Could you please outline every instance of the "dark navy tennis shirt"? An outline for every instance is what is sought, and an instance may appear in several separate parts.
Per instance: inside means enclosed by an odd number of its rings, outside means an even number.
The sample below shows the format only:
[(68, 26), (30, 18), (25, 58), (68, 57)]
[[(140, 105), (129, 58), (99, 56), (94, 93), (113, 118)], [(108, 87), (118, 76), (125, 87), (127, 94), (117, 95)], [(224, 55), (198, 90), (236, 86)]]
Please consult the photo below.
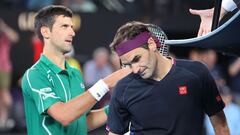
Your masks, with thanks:
[(204, 115), (206, 113), (209, 117), (223, 110), (224, 104), (218, 92), (215, 82), (206, 67), (200, 62), (184, 60), (176, 60), (176, 64), (172, 67), (170, 71), (161, 81), (157, 81), (148, 79), (142, 79), (138, 74), (131, 74), (119, 81), (113, 92), (110, 104), (110, 108), (107, 125), (110, 131), (117, 134), (124, 134), (130, 129), (132, 135), (201, 135)]

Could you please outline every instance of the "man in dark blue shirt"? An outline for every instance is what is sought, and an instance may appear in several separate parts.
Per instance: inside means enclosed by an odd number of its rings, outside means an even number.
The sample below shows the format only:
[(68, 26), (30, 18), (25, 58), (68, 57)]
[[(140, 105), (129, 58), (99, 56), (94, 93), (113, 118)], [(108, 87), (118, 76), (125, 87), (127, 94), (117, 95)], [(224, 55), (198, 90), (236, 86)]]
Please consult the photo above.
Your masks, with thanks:
[(145, 24), (140, 22), (130, 22), (119, 28), (111, 45), (110, 46), (119, 56), (123, 65), (131, 68), (133, 73), (121, 80), (116, 86), (111, 99), (109, 116), (107, 125), (110, 131), (109, 135), (122, 134), (126, 133), (130, 129), (131, 135), (201, 135), (202, 133), (203, 117), (205, 112), (209, 117), (217, 135), (229, 135), (229, 132), (225, 116), (223, 111), (224, 104), (215, 83), (208, 70), (202, 63), (194, 61), (182, 60), (176, 60), (172, 58), (168, 58), (161, 55), (157, 50), (162, 46), (163, 41), (159, 41), (148, 29), (149, 24)]

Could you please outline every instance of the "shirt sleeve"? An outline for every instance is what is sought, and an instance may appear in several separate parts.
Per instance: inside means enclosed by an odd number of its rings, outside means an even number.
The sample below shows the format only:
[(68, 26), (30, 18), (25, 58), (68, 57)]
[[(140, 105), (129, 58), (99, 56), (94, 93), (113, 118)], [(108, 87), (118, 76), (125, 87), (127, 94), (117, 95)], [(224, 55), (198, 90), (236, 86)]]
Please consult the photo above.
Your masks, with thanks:
[(203, 101), (204, 109), (207, 115), (210, 116), (211, 116), (221, 111), (222, 111), (225, 106), (225, 105), (219, 93), (218, 89), (214, 80), (208, 69), (204, 66), (203, 65), (204, 70), (203, 68), (204, 72), (202, 73), (203, 85)]
[(239, 10), (240, 8), (240, 0), (234, 0), (234, 1), (237, 6)]
[(22, 80), (22, 88), (23, 92), (25, 95), (30, 97), (34, 102), (38, 110), (39, 114), (46, 114), (46, 110), (52, 105), (55, 103), (60, 101), (60, 98), (56, 95), (54, 87), (52, 85), (47, 77), (42, 74), (38, 71), (33, 69), (29, 69), (25, 74)]
[(130, 116), (128, 111), (126, 107), (123, 103), (123, 91), (124, 87), (117, 85), (113, 91), (113, 93), (110, 101), (109, 110), (107, 125), (108, 130), (112, 132), (112, 133), (119, 134), (123, 134), (127, 132), (128, 132), (129, 128)]
[(237, 7), (236, 3), (232, 0), (223, 0), (222, 2), (222, 6), (226, 11), (230, 12), (237, 8)]

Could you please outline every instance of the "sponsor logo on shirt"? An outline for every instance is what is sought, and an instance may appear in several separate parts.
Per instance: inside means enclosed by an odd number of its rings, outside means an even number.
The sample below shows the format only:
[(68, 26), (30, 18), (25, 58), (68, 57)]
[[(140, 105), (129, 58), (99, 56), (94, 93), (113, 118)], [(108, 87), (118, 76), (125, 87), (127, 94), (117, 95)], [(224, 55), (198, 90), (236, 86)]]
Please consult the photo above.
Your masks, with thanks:
[(180, 95), (186, 95), (188, 93), (187, 86), (179, 86), (178, 89)]
[(55, 97), (55, 93), (51, 91), (53, 90), (49, 87), (45, 88), (43, 88), (39, 90), (43, 93), (41, 95), (43, 100), (47, 99), (49, 97)]
[(83, 89), (85, 89), (85, 85), (82, 83), (80, 83), (80, 87)]
[(41, 92), (47, 93), (52, 91), (53, 90), (49, 87), (45, 88), (40, 89)]
[(47, 76), (50, 83), (54, 86), (54, 82), (52, 77), (49, 73), (48, 76)]

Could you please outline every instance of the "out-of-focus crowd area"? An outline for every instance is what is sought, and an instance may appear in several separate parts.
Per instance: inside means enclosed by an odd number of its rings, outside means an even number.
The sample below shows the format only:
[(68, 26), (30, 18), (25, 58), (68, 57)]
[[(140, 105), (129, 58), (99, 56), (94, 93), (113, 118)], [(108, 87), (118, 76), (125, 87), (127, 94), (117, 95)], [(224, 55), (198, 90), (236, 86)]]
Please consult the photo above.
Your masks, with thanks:
[[(198, 17), (190, 15), (188, 8), (201, 9), (213, 7), (214, 1), (206, 0), (113, 0), (1, 0), (0, 3), (0, 134), (26, 134), (26, 127), (23, 104), (23, 99), (21, 93), (21, 78), (27, 68), (34, 64), (38, 59), (42, 52), (43, 44), (36, 36), (33, 31), (33, 20), (35, 12), (46, 5), (57, 4), (64, 5), (73, 10), (74, 14), (73, 20), (76, 33), (75, 38), (73, 42), (74, 46), (74, 50), (66, 55), (68, 62), (73, 66), (80, 70), (84, 77), (86, 87), (88, 88), (101, 78), (103, 78), (120, 68), (118, 56), (111, 53), (108, 47), (118, 27), (128, 21), (135, 20), (157, 24), (165, 31), (169, 39), (180, 39), (196, 37), (200, 20)], [(183, 58), (200, 61), (206, 64), (215, 80), (219, 89), (221, 95), (226, 105), (224, 109), (230, 129), (236, 133), (236, 135), (240, 135), (240, 59), (236, 56), (199, 48), (177, 47), (170, 47), (171, 56), (177, 58)], [(110, 92), (99, 102), (93, 108), (100, 108), (107, 104), (111, 96)], [(211, 126), (206, 118), (205, 123), (204, 130), (207, 135), (213, 134)], [(104, 127), (89, 134), (105, 134)]]

